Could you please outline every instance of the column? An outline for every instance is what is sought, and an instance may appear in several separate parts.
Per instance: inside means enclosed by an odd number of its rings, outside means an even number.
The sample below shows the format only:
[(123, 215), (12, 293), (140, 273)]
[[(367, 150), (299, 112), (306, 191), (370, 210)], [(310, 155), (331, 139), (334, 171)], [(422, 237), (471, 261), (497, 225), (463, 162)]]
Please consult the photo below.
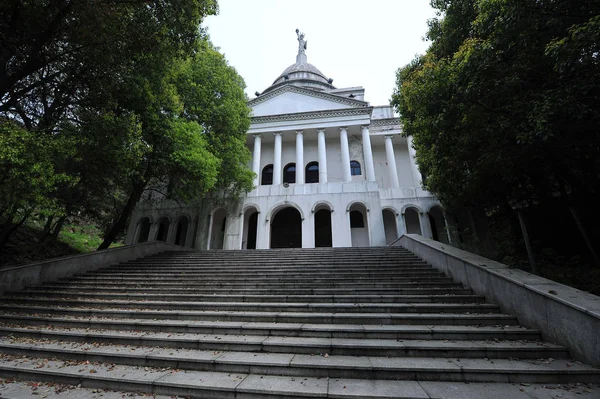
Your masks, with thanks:
[(371, 144), (369, 131), (368, 126), (362, 126), (362, 138), (364, 158), (366, 173), (368, 181), (376, 181), (375, 176), (374, 169), (374, 165)]
[(273, 134), (275, 138), (274, 143), (274, 153), (273, 176), (273, 185), (282, 185), (282, 167), (281, 163), (282, 151), (282, 132), (278, 132)]
[(451, 246), (452, 245), (452, 241), (451, 234), (447, 217), (445, 210), (444, 209), (442, 214), (444, 219), (444, 224), (447, 236), (448, 242)]
[(416, 161), (416, 150), (414, 149), (412, 144), (413, 140), (412, 136), (407, 136), (407, 143), (409, 154), (409, 156), (413, 178), (417, 186), (421, 187), (422, 180), (422, 176), (417, 166)]
[(252, 169), (256, 176), (254, 180), (254, 186), (259, 186), (259, 177), (261, 172), (260, 168), (261, 148), (261, 134), (254, 134), (254, 139), (253, 160)]
[(305, 178), (304, 174), (305, 170), (304, 162), (303, 149), (303, 131), (296, 131), (296, 184), (305, 184)]
[(390, 179), (390, 183), (392, 188), (399, 188), (399, 183), (396, 162), (395, 157), (392, 140), (392, 135), (385, 135), (385, 144), (387, 160), (389, 172)]
[(340, 127), (340, 141), (342, 162), (342, 166), (344, 181), (352, 181), (350, 165), (349, 148), (347, 132), (347, 127)]
[(325, 133), (325, 129), (317, 129), (318, 133), (318, 151), (319, 173), (319, 183), (327, 183), (327, 165), (326, 150)]

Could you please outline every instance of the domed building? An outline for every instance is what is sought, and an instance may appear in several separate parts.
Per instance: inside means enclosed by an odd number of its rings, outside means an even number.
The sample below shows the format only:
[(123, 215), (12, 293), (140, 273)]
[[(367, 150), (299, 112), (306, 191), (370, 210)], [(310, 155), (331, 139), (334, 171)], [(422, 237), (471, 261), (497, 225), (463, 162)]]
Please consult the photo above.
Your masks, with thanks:
[(307, 61), (305, 35), (297, 31), (299, 48), (295, 63), (286, 68), (269, 87), (247, 103), (252, 110), (252, 122), (247, 135), (247, 145), (253, 155), (250, 167), (256, 173), (255, 188), (237, 203), (202, 200), (186, 207), (176, 207), (170, 201), (151, 205), (139, 203), (133, 214), (126, 238), (127, 245), (156, 239), (199, 249), (247, 249), (379, 246), (388, 244), (404, 233), (416, 233), (445, 242), (450, 242), (444, 211), (435, 197), (420, 187), (422, 178), (415, 163), (415, 154), (410, 137), (403, 137), (401, 124), (389, 105), (373, 106), (365, 100), (365, 89), (361, 87), (335, 88), (333, 80)]

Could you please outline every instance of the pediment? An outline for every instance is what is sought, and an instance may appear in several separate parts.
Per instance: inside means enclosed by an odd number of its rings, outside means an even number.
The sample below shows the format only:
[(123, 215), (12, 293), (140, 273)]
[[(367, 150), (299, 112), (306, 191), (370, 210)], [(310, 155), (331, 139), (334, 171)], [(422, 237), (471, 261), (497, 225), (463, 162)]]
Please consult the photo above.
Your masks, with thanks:
[(367, 107), (368, 103), (361, 101), (294, 86), (285, 86), (263, 95), (249, 102), (254, 117), (312, 112), (347, 109), (361, 107)]

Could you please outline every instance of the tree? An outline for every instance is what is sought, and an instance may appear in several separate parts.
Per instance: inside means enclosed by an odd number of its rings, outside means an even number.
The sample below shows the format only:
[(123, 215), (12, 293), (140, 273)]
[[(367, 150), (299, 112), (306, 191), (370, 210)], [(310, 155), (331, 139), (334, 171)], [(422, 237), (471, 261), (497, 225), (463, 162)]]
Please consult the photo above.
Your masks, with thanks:
[[(600, 4), (594, 1), (571, 2), (566, 0), (521, 1), (513, 0), (431, 1), (440, 12), (438, 19), (430, 23), (431, 48), (397, 73), (397, 87), (392, 100), (403, 121), (405, 133), (414, 137), (419, 166), (427, 177), (426, 187), (449, 206), (479, 208), (491, 213), (538, 207), (561, 196), (577, 220), (580, 209), (588, 209), (590, 204), (597, 200), (600, 171), (599, 92), (598, 68), (599, 40), (598, 28)], [(584, 226), (579, 223), (583, 237), (587, 236)], [(589, 250), (594, 252), (590, 241)]]

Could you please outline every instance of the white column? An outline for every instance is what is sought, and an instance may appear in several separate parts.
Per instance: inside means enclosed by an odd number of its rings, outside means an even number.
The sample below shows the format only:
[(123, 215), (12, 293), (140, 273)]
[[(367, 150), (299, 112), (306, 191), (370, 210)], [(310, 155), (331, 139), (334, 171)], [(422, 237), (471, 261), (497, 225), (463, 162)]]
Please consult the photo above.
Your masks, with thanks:
[(390, 179), (390, 183), (392, 188), (399, 188), (399, 184), (397, 168), (392, 140), (392, 136), (388, 134), (385, 138), (385, 144), (387, 159), (388, 166)]
[(368, 126), (362, 126), (362, 138), (365, 166), (367, 178), (368, 181), (376, 181), (375, 176), (374, 169), (374, 165), (371, 144), (369, 131)]
[(326, 150), (325, 133), (325, 129), (318, 129), (318, 151), (319, 173), (319, 183), (327, 183), (327, 165)]
[(296, 131), (296, 184), (305, 184), (304, 170), (305, 171), (304, 167), (303, 138), (303, 131)]
[(274, 153), (273, 176), (273, 185), (282, 185), (282, 167), (281, 163), (282, 151), (282, 132), (278, 132), (273, 134), (275, 135), (274, 143)]
[(254, 186), (258, 186), (259, 184), (260, 169), (261, 147), (261, 134), (254, 134), (254, 139), (253, 160), (253, 164), (252, 169), (256, 176), (254, 180)]
[(422, 181), (422, 176), (417, 166), (416, 161), (416, 151), (413, 147), (413, 140), (412, 136), (407, 136), (407, 144), (408, 148), (411, 167), (413, 178), (417, 186), (421, 187)]
[(342, 162), (342, 166), (344, 181), (352, 181), (350, 165), (349, 148), (347, 132), (347, 127), (340, 127), (340, 141)]

